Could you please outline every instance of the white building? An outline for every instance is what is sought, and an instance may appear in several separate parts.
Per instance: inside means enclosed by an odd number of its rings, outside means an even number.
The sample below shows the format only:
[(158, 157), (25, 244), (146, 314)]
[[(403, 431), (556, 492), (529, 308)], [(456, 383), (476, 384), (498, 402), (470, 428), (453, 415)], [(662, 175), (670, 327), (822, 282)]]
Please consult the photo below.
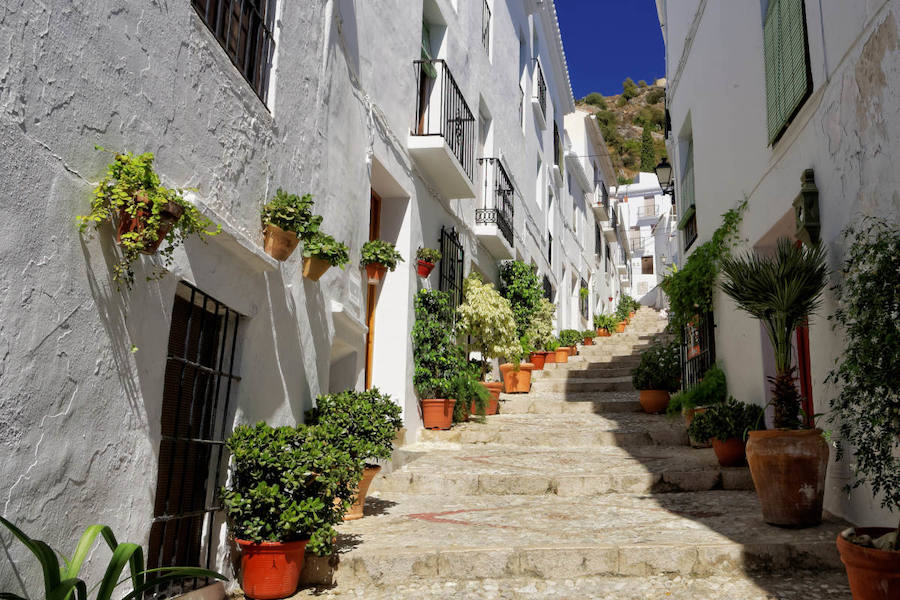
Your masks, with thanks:
[[(802, 175), (810, 168), (818, 192), (819, 234), (833, 272), (840, 268), (847, 247), (840, 231), (863, 215), (881, 216), (896, 223), (900, 214), (897, 192), (900, 182), (897, 159), (900, 154), (900, 87), (899, 0), (860, 2), (796, 0), (771, 0), (760, 2), (708, 2), (704, 0), (656, 1), (667, 52), (667, 105), (672, 123), (667, 142), (673, 162), (680, 223), (679, 246), (687, 254), (709, 238), (721, 223), (721, 214), (747, 200), (736, 252), (771, 249), (779, 236), (795, 237), (797, 228), (793, 202), (800, 192)], [(773, 373), (771, 350), (758, 322), (736, 309), (732, 301), (719, 291), (715, 298), (715, 357), (727, 373), (730, 391), (739, 400), (765, 404), (769, 393), (766, 376)], [(832, 290), (826, 291), (821, 309), (810, 319), (808, 353), (798, 359), (804, 396), (812, 399), (806, 414), (826, 413), (836, 390), (824, 382), (844, 346), (840, 334), (833, 332), (827, 318), (836, 309)], [(896, 517), (884, 512), (864, 487), (849, 496), (841, 490), (850, 477), (850, 463), (846, 461), (828, 466), (826, 509), (857, 524), (895, 526)], [(777, 45), (778, 31), (767, 37), (767, 12), (778, 9), (783, 27), (791, 27), (796, 45)], [(798, 77), (766, 79), (766, 54), (773, 65), (797, 67)], [(836, 429), (823, 418), (818, 426)]]
[[(126, 5), (112, 12), (102, 3), (88, 3), (76, 10), (34, 3), (6, 16), (0, 35), (10, 50), (0, 97), (3, 121), (1, 169), (7, 218), (2, 223), (0, 358), (0, 481), (5, 482), (1, 513), (58, 548), (70, 548), (78, 531), (92, 522), (108, 523), (120, 539), (143, 543), (161, 565), (179, 558), (166, 555), (159, 539), (179, 523), (184, 548), (211, 554), (210, 565), (223, 565), (223, 525), (212, 495), (222, 480), (222, 461), (202, 452), (190, 433), (201, 424), (215, 453), (234, 424), (265, 420), (274, 424), (299, 422), (319, 394), (372, 384), (390, 393), (403, 408), (407, 439), (414, 439), (421, 424), (412, 378), (413, 297), (422, 285), (459, 293), (463, 276), (473, 269), (496, 281), (498, 260), (516, 258), (535, 263), (559, 306), (560, 326), (586, 322), (572, 308), (582, 282), (589, 282), (592, 307), (616, 286), (596, 258), (595, 225), (587, 205), (611, 180), (611, 168), (565, 163), (565, 116), (575, 109), (553, 3), (540, 0), (413, 0), (390, 4), (344, 0), (311, 2), (172, 2), (163, 10)], [(110, 158), (93, 146), (156, 154), (156, 168), (167, 186), (197, 188), (190, 198), (224, 230), (206, 244), (190, 239), (176, 254), (175, 263), (163, 280), (144, 282), (154, 258), (141, 259), (132, 291), (117, 292), (109, 267), (117, 252), (110, 229), (83, 240), (75, 230), (75, 216), (87, 213), (91, 193)], [(324, 230), (350, 245), (352, 263), (346, 270), (330, 269), (318, 283), (300, 277), (300, 253), (280, 264), (263, 252), (258, 210), (277, 188), (314, 195)], [(393, 241), (406, 260), (375, 292), (358, 269), (359, 249), (371, 237)], [(28, 552), (15, 544), (0, 561), (0, 589), (18, 593), (36, 575)], [(202, 359), (178, 348), (182, 331), (209, 338), (210, 370), (177, 367)], [(445, 257), (426, 282), (416, 276), (414, 254), (419, 246), (440, 247)], [(177, 481), (198, 481), (191, 498)], [(590, 133), (593, 151), (602, 146), (598, 131)], [(185, 375), (191, 378), (191, 395), (181, 393)], [(189, 422), (197, 404), (204, 423)], [(244, 14), (236, 29), (231, 15)]]

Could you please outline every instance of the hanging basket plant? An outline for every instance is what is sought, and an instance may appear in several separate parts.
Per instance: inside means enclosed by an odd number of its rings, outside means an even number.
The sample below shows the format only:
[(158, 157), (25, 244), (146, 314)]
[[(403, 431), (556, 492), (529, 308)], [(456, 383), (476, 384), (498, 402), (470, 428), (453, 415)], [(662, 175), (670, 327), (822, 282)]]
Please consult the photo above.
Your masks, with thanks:
[(425, 278), (429, 276), (435, 265), (442, 257), (442, 253), (436, 249), (419, 247), (416, 254), (417, 262), (417, 273), (420, 277)]
[(370, 240), (364, 244), (361, 250), (361, 254), (360, 265), (365, 268), (367, 273), (368, 283), (372, 285), (380, 283), (384, 277), (387, 271), (394, 271), (398, 263), (404, 261), (401, 254), (397, 251), (394, 244), (383, 240)]
[(310, 240), (318, 233), (323, 217), (312, 213), (313, 200), (311, 194), (300, 196), (288, 193), (279, 188), (273, 198), (261, 208), (261, 221), (264, 237), (264, 248), (267, 254), (280, 261), (284, 261), (288, 259), (301, 241)]
[[(113, 279), (119, 287), (131, 288), (134, 282), (133, 264), (143, 254), (159, 254), (163, 259), (163, 269), (158, 269), (148, 276), (148, 280), (161, 278), (172, 262), (175, 248), (191, 235), (198, 235), (201, 239), (219, 233), (221, 229), (200, 213), (195, 206), (183, 198), (183, 189), (165, 188), (153, 168), (154, 155), (150, 153), (135, 155), (127, 153), (115, 153), (113, 162), (108, 164), (106, 174), (95, 189), (90, 214), (77, 217), (79, 229), (82, 233), (92, 226), (97, 230), (107, 221), (116, 227), (116, 238), (122, 254), (113, 268)], [(98, 150), (107, 151), (98, 146)]]
[(304, 242), (303, 253), (304, 258), (303, 269), (303, 276), (316, 282), (331, 266), (343, 269), (349, 261), (349, 249), (346, 244), (339, 242), (329, 235), (322, 232), (317, 232)]

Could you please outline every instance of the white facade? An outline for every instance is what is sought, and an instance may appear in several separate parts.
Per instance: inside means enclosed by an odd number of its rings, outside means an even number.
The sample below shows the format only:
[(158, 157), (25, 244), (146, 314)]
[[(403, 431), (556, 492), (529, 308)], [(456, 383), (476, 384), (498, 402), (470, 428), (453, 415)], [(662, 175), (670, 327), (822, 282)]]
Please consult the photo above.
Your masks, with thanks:
[[(240, 314), (233, 372), (241, 377), (230, 391), (227, 425), (265, 420), (273, 424), (300, 422), (318, 394), (365, 385), (368, 321), (365, 277), (358, 267), (359, 249), (370, 236), (370, 210), (374, 195), (381, 199), (380, 238), (394, 242), (406, 261), (380, 286), (373, 315), (371, 382), (402, 405), (408, 441), (422, 425), (412, 379), (413, 296), (421, 286), (439, 286), (439, 268), (425, 281), (415, 274), (415, 250), (420, 246), (437, 247), (442, 229), (457, 231), (464, 255), (460, 268), (497, 280), (497, 261), (512, 257), (535, 263), (554, 291), (561, 326), (588, 327), (574, 304), (582, 279), (592, 288), (591, 311), (603, 307), (603, 294), (618, 295), (618, 282), (608, 282), (595, 255), (592, 213), (597, 184), (595, 169), (582, 175), (565, 160), (566, 116), (575, 110), (553, 2), (488, 0), (489, 21), (481, 2), (426, 0), (391, 4), (346, 0), (300, 4), (277, 0), (271, 22), (274, 46), (268, 87), (258, 96), (189, 2), (171, 3), (165, 10), (85, 4), (78, 11), (29, 3), (3, 17), (0, 38), (9, 49), (0, 101), (3, 126), (0, 164), (7, 217), (2, 224), (0, 363), (0, 481), (6, 482), (1, 513), (58, 548), (70, 548), (78, 531), (95, 521), (111, 525), (120, 539), (147, 544), (157, 482), (167, 345), (175, 295), (183, 280)], [(109, 228), (82, 240), (75, 229), (75, 215), (84, 214), (110, 155), (94, 151), (94, 143), (115, 150), (156, 153), (156, 169), (167, 186), (197, 188), (190, 197), (224, 232), (206, 243), (188, 240), (163, 280), (144, 282), (155, 258), (140, 259), (135, 289), (121, 294), (111, 282), (110, 265), (117, 251)], [(351, 264), (314, 282), (300, 277), (300, 251), (281, 264), (263, 253), (258, 210), (278, 187), (297, 194), (312, 193), (325, 230), (351, 246)], [(424, 22), (430, 31), (429, 54), (445, 64), (473, 118), (469, 167), (454, 156), (445, 136), (422, 136), (440, 130), (439, 97), (447, 85), (442, 79), (421, 96), (417, 91)], [(38, 576), (28, 551), (14, 544), (0, 560), (0, 589), (21, 594)], [(476, 210), (496, 210), (495, 159), (500, 160), (513, 188), (512, 243), (495, 222), (476, 223)], [(597, 130), (587, 143), (594, 155), (603, 143)], [(419, 106), (437, 122), (416, 122)], [(611, 181), (611, 168), (602, 167), (600, 181)], [(216, 521), (214, 539), (221, 543), (222, 523)]]
[[(763, 30), (768, 2), (708, 2), (704, 0), (656, 1), (667, 52), (667, 105), (672, 119), (668, 142), (678, 190), (688, 163), (689, 150), (692, 146), (698, 245), (709, 239), (725, 211), (747, 201), (736, 252), (772, 249), (778, 236), (795, 236), (793, 201), (799, 193), (803, 170), (813, 168), (818, 194), (822, 242), (833, 274), (839, 271), (847, 247), (840, 231), (863, 215), (880, 216), (896, 223), (900, 217), (900, 172), (896, 167), (900, 149), (900, 101), (895, 90), (900, 89), (900, 0), (804, 2), (811, 89), (782, 135), (772, 144), (768, 136)], [(773, 369), (770, 349), (758, 322), (743, 313), (720, 291), (715, 296), (716, 354), (728, 377), (730, 392), (740, 400), (765, 404), (769, 393), (766, 377)], [(827, 413), (836, 390), (824, 382), (844, 346), (840, 335), (832, 330), (826, 317), (836, 310), (832, 289), (827, 289), (821, 309), (810, 320), (810, 363), (814, 413)], [(896, 518), (881, 509), (864, 485), (849, 496), (842, 490), (852, 467), (848, 461), (829, 464), (825, 508), (859, 525), (895, 527)], [(836, 425), (821, 417), (817, 424), (837, 435)], [(678, 246), (684, 248), (686, 240), (682, 230)]]

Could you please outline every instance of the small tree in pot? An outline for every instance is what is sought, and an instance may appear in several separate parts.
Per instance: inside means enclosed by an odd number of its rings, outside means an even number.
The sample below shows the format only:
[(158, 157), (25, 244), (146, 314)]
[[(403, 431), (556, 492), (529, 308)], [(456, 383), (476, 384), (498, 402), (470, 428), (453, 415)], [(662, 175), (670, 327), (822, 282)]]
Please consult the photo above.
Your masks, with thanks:
[(694, 418), (689, 428), (690, 438), (704, 442), (711, 442), (720, 465), (728, 467), (742, 465), (745, 460), (745, 443), (750, 431), (764, 429), (764, 412), (761, 406), (739, 402), (730, 397), (726, 402), (711, 406), (704, 412)]
[(801, 399), (796, 387), (791, 358), (791, 337), (797, 326), (803, 323), (818, 308), (828, 274), (823, 247), (798, 247), (787, 238), (779, 238), (774, 256), (768, 257), (751, 254), (737, 258), (727, 257), (722, 260), (722, 271), (726, 277), (720, 287), (740, 308), (761, 321), (774, 349), (776, 374), (772, 379), (772, 403), (775, 407), (774, 430), (752, 432), (747, 448), (747, 457), (765, 520), (772, 524), (788, 526), (812, 526), (821, 522), (825, 475), (828, 457), (828, 447), (819, 429), (801, 429), (800, 414)]
[[(881, 220), (865, 219), (860, 227), (848, 228), (844, 236), (850, 243), (842, 271), (844, 281), (837, 287), (838, 309), (833, 317), (834, 326), (843, 333), (846, 344), (836, 368), (829, 374), (829, 381), (839, 387), (839, 395), (831, 400), (832, 421), (838, 423), (840, 436), (835, 439), (836, 459), (852, 452), (854, 473), (847, 492), (868, 482), (874, 495), (881, 495), (881, 505), (893, 511), (900, 508), (900, 346), (900, 267), (900, 231)], [(900, 528), (859, 528), (844, 531), (837, 542), (855, 600), (900, 598)]]
[(668, 407), (670, 393), (678, 389), (681, 375), (680, 364), (680, 345), (674, 341), (668, 344), (656, 343), (641, 354), (640, 362), (632, 372), (632, 386), (639, 391), (639, 399), (642, 409), (649, 414), (663, 412)]
[(416, 319), (412, 332), (412, 339), (414, 363), (413, 383), (420, 400), (423, 412), (424, 427), (431, 429), (448, 429), (452, 426), (455, 401), (452, 397), (451, 380), (465, 365), (463, 353), (456, 344), (453, 321), (453, 311), (448, 293), (435, 290), (423, 289), (417, 293), (414, 304)]
[(387, 271), (393, 272), (396, 268), (398, 262), (403, 262), (404, 260), (393, 244), (383, 240), (370, 240), (364, 244), (361, 250), (361, 254), (360, 265), (366, 269), (369, 284), (377, 284), (383, 279)]

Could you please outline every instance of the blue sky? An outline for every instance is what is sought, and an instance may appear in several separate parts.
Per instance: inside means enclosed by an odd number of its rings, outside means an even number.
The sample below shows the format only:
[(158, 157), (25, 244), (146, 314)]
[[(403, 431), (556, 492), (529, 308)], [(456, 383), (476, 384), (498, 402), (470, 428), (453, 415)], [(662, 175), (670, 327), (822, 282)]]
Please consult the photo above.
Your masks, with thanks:
[(654, 0), (555, 0), (574, 94), (577, 99), (597, 90), (605, 96), (620, 93), (622, 81), (628, 76), (636, 82), (642, 78), (650, 84), (656, 77), (665, 77), (664, 47)]

